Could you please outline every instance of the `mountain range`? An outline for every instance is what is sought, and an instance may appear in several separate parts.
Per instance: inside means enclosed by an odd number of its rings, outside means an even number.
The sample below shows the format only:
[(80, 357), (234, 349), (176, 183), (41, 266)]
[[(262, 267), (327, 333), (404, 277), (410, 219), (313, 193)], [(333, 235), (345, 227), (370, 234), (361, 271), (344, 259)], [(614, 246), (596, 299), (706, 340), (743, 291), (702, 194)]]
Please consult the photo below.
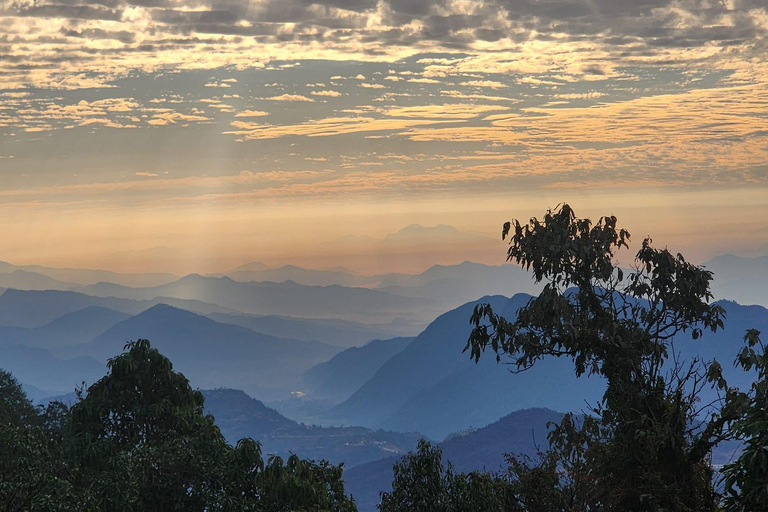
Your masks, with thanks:
[(741, 257), (731, 254), (724, 254), (710, 260), (704, 264), (705, 268), (714, 273), (712, 288), (715, 297), (721, 299), (729, 299), (745, 305), (755, 304), (768, 307), (768, 256), (752, 258)]
[(0, 326), (0, 344), (17, 344), (31, 347), (46, 348), (80, 344), (91, 340), (117, 323), (130, 318), (130, 314), (99, 306), (87, 306), (82, 309), (69, 313), (64, 314), (41, 327), (29, 328)]
[(335, 464), (344, 463), (347, 468), (368, 462), (407, 452), (415, 448), (420, 435), (416, 433), (400, 433), (366, 429), (362, 427), (324, 427), (300, 424), (285, 417), (239, 390), (227, 389), (204, 390), (206, 412), (213, 415), (217, 424), (229, 442), (234, 443), (241, 438), (250, 437), (262, 443), (264, 454), (276, 454), (285, 458), (294, 453), (301, 457), (316, 460), (327, 460)]
[(167, 305), (159, 304), (137, 315), (116, 324), (89, 343), (55, 348), (54, 355), (67, 354), (87, 355), (102, 361), (119, 354), (128, 340), (146, 338), (174, 363), (175, 368), (185, 374), (195, 386), (208, 388), (218, 386), (236, 387), (256, 396), (271, 399), (288, 396), (298, 383), (302, 373), (317, 363), (328, 360), (341, 349), (317, 342), (295, 340), (264, 335), (240, 326), (216, 322), (209, 318)]
[[(328, 411), (327, 420), (400, 431), (416, 430), (436, 440), (454, 431), (485, 425), (514, 410), (532, 407), (545, 407), (564, 412), (585, 410), (588, 404), (595, 404), (603, 394), (604, 382), (598, 377), (576, 378), (572, 362), (564, 358), (546, 358), (524, 372), (514, 374), (505, 364), (498, 364), (492, 354), (487, 354), (475, 365), (463, 351), (471, 329), (469, 320), (476, 303), (489, 303), (506, 318), (513, 319), (518, 309), (527, 303), (531, 296), (519, 293), (510, 299), (499, 296), (487, 297), (444, 314), (432, 323), (403, 350), (384, 363), (370, 379), (345, 401)], [(747, 329), (752, 327), (768, 333), (768, 310), (759, 306), (742, 306), (734, 302), (720, 301), (726, 312), (725, 328), (715, 333), (707, 332), (698, 340), (694, 341), (682, 334), (673, 345), (678, 358), (689, 361), (698, 356), (706, 360), (716, 359), (724, 366), (724, 375), (735, 385), (746, 389), (751, 383), (752, 376), (733, 368), (732, 363), (743, 344), (742, 338)]]
[(314, 318), (302, 318), (278, 316), (267, 316), (234, 314), (212, 313), (209, 317), (219, 322), (239, 325), (261, 333), (308, 341), (317, 341), (327, 344), (346, 348), (364, 345), (372, 340), (401, 336), (412, 336), (418, 334), (425, 326), (420, 322), (412, 323), (399, 318), (385, 324), (367, 324), (342, 320)]
[(149, 300), (159, 297), (171, 297), (179, 299), (196, 300), (221, 306), (249, 314), (341, 319), (346, 321), (381, 323), (400, 317), (410, 320), (424, 320), (435, 314), (434, 306), (427, 305), (415, 298), (403, 297), (365, 288), (349, 288), (341, 286), (307, 286), (288, 281), (280, 283), (266, 282), (239, 282), (227, 277), (208, 277), (192, 274), (172, 283), (153, 288), (132, 288), (106, 283), (79, 288), (79, 292), (100, 297), (117, 297), (136, 300)]
[(77, 292), (52, 290), (38, 291), (7, 289), (0, 296), (0, 326), (29, 328), (42, 327), (66, 314), (73, 313), (88, 307), (98, 307), (110, 309), (130, 315), (135, 315), (157, 304), (164, 303), (202, 314), (223, 313), (232, 314), (233, 310), (195, 300), (186, 300), (163, 297), (157, 297), (150, 300), (133, 300), (111, 297), (96, 297)]
[[(457, 265), (436, 265), (419, 274), (360, 275), (341, 269), (322, 271), (290, 266), (271, 268), (255, 262), (218, 275), (123, 274), (0, 264), (0, 305), (0, 366), (11, 371), (36, 396), (68, 393), (83, 381), (90, 383), (106, 374), (105, 360), (120, 353), (128, 340), (147, 337), (197, 388), (206, 388), (206, 406), (231, 442), (246, 435), (263, 440), (266, 452), (345, 462), (348, 489), (357, 497), (361, 511), (370, 511), (391, 481), (391, 467), (396, 457), (412, 449), (420, 435), (441, 443), (446, 458), (462, 471), (502, 468), (504, 451), (534, 453), (536, 444), (546, 447), (546, 424), (568, 411), (581, 412), (601, 398), (605, 383), (599, 378), (575, 378), (572, 361), (548, 357), (521, 374), (486, 353), (476, 365), (464, 351), (471, 328), (469, 319), (476, 304), (486, 302), (510, 320), (538, 289), (526, 272), (513, 265), (494, 266), (468, 262)], [(753, 377), (732, 368), (747, 328), (768, 332), (768, 309), (757, 304), (768, 305), (768, 258), (743, 258), (725, 254), (704, 264), (715, 273), (713, 290), (721, 305), (726, 313), (725, 328), (692, 341), (689, 335), (677, 337), (673, 351), (681, 360), (717, 358), (730, 384), (748, 388)], [(399, 237), (419, 236), (416, 226)], [(370, 241), (356, 240), (348, 243), (372, 246)], [(712, 391), (706, 389), (703, 403), (712, 398)], [(317, 425), (297, 424), (296, 418)], [(386, 248), (387, 240), (372, 245)], [(507, 298), (509, 291), (525, 292)], [(264, 405), (265, 400), (284, 414)]]
[(401, 352), (413, 341), (413, 337), (403, 337), (386, 340), (374, 340), (361, 347), (352, 347), (336, 355), (328, 361), (314, 366), (304, 373), (303, 378), (305, 392), (314, 398), (325, 399), (335, 403), (339, 403), (347, 399), (364, 384), (375, 375), (382, 366), (395, 355)]
[[(103, 270), (68, 268), (56, 268), (37, 265), (17, 265), (0, 261), (0, 273), (22, 272), (19, 277), (27, 276), (33, 279), (40, 279), (36, 276), (44, 276), (56, 282), (66, 285), (87, 285), (102, 282), (108, 282), (130, 286), (155, 286), (171, 282), (180, 277), (166, 273), (122, 273)], [(69, 289), (60, 287), (54, 283), (54, 287), (45, 289)], [(32, 289), (25, 286), (21, 289)]]

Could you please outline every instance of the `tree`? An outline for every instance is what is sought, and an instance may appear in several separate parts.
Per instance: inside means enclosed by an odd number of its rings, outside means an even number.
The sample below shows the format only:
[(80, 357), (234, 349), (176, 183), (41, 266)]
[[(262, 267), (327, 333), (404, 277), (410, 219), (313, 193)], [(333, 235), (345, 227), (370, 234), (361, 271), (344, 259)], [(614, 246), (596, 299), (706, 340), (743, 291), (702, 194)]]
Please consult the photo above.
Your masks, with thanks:
[(39, 422), (39, 410), (35, 408), (22, 389), (20, 384), (10, 373), (0, 369), (0, 425), (6, 426), (10, 425), (17, 426), (25, 426)]
[(60, 424), (54, 418), (66, 413), (64, 406), (54, 403), (45, 410), (34, 407), (16, 380), (10, 373), (0, 370), (0, 502), (4, 511), (39, 511), (71, 510), (73, 490), (67, 478), (69, 467), (61, 455), (60, 444)]
[(210, 416), (203, 413), (203, 393), (192, 390), (186, 378), (172, 369), (172, 364), (144, 339), (126, 345), (127, 352), (108, 361), (109, 374), (88, 388), (86, 397), (72, 407), (70, 429), (79, 457), (79, 485), (88, 491), (85, 497), (87, 506), (100, 510), (204, 510), (217, 495), (218, 486), (216, 468), (226, 455), (226, 442)]
[(608, 382), (601, 403), (594, 405), (594, 428), (581, 432), (566, 422), (550, 433), (550, 444), (567, 459), (578, 446), (585, 448), (576, 454), (589, 470), (589, 494), (579, 500), (585, 510), (713, 511), (717, 504), (708, 457), (712, 447), (728, 434), (724, 427), (740, 413), (739, 400), (724, 400), (722, 409), (698, 410), (698, 396), (705, 385), (716, 385), (730, 398), (737, 394), (724, 383), (719, 365), (694, 361), (686, 365), (670, 359), (673, 341), (687, 332), (695, 341), (705, 329), (713, 331), (723, 327), (724, 309), (711, 303), (711, 273), (685, 261), (684, 256), (653, 248), (651, 239), (645, 239), (635, 258), (635, 266), (626, 274), (613, 259), (617, 250), (628, 247), (630, 233), (617, 227), (616, 216), (601, 217), (596, 224), (588, 219), (577, 219), (567, 203), (524, 225), (517, 221), (505, 223), (501, 238), (511, 235), (507, 259), (532, 271), (536, 282), (546, 281), (543, 292), (518, 311), (516, 319), (506, 319), (496, 314), (489, 305), (478, 305), (470, 321), (475, 325), (466, 348), (476, 362), (487, 349), (507, 358), (521, 372), (548, 356), (571, 358), (577, 375), (598, 374)]
[(538, 454), (536, 458), (511, 454), (506, 455), (509, 466), (508, 471), (513, 494), (520, 505), (519, 510), (529, 512), (551, 512), (555, 511), (582, 512), (600, 509), (597, 505), (600, 494), (591, 465), (602, 441), (600, 425), (593, 416), (576, 417), (573, 413), (567, 413), (559, 425), (550, 425), (554, 428), (550, 434), (551, 446), (550, 450)]
[(723, 468), (725, 495), (723, 502), (724, 510), (731, 512), (746, 512), (758, 510), (768, 510), (768, 361), (765, 348), (759, 337), (760, 333), (755, 330), (749, 330), (745, 336), (746, 346), (738, 356), (737, 364), (747, 371), (755, 370), (758, 376), (752, 387), (748, 405), (744, 414), (734, 425), (732, 430), (736, 437), (744, 441), (745, 445), (740, 457), (733, 463)]
[(486, 473), (475, 472), (468, 474), (456, 473), (449, 462), (446, 467), (442, 463), (442, 450), (423, 439), (418, 442), (417, 452), (405, 455), (393, 466), (394, 478), (391, 493), (382, 493), (380, 503), (378, 507), (380, 512), (498, 512), (522, 510), (514, 507), (513, 497), (509, 483), (502, 478)]
[(70, 454), (77, 468), (74, 478), (75, 488), (81, 491), (79, 509), (115, 511), (147, 510), (294, 512), (324, 511), (355, 512), (354, 501), (344, 493), (341, 466), (302, 460), (294, 455), (286, 461), (273, 456), (264, 464), (260, 444), (250, 439), (241, 440), (234, 448), (228, 445), (211, 416), (204, 413), (204, 398), (201, 392), (193, 390), (184, 376), (174, 371), (171, 362), (151, 346), (149, 340), (141, 339), (126, 345), (126, 352), (108, 361), (109, 373), (89, 388), (85, 397), (72, 407), (66, 431), (72, 447)]

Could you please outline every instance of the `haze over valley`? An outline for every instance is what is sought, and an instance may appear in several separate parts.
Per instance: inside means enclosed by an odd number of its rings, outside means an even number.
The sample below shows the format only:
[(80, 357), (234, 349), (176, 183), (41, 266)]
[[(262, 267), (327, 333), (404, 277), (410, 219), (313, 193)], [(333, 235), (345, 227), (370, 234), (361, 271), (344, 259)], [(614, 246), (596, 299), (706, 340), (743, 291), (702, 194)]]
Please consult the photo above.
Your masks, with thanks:
[[(422, 272), (369, 275), (340, 269), (327, 271), (289, 265), (274, 267), (256, 262), (214, 274), (128, 274), (109, 271), (1, 264), (0, 327), (0, 360), (4, 369), (13, 373), (30, 397), (42, 403), (59, 398), (74, 403), (74, 389), (92, 384), (104, 375), (105, 365), (128, 341), (147, 337), (196, 388), (205, 390), (206, 406), (230, 442), (248, 436), (263, 442), (265, 452), (345, 463), (348, 489), (359, 497), (360, 510), (374, 510), (379, 491), (388, 490), (391, 467), (397, 456), (413, 450), (421, 436), (436, 441), (462, 470), (502, 468), (501, 453), (483, 456), (482, 442), (520, 453), (534, 453), (534, 441), (546, 438), (546, 424), (568, 412), (582, 413), (600, 401), (606, 384), (599, 376), (576, 378), (570, 360), (551, 358), (518, 375), (489, 356), (475, 364), (464, 351), (471, 329), (469, 321), (476, 304), (487, 303), (509, 319), (542, 289), (525, 269), (509, 264), (463, 263), (431, 266)], [(768, 273), (768, 256), (753, 258), (724, 254), (702, 264), (715, 273), (714, 298), (726, 311), (726, 329), (677, 344), (678, 357), (722, 360), (729, 383), (747, 388), (752, 381), (729, 366), (748, 327), (768, 332), (768, 287), (759, 285)]]

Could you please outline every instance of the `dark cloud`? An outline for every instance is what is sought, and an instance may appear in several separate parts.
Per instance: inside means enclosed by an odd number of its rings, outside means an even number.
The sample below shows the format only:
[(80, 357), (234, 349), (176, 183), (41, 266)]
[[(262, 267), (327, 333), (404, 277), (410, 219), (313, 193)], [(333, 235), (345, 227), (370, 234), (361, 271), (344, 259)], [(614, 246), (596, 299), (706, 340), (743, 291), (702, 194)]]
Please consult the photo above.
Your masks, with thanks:
[(589, 75), (595, 75), (602, 76), (606, 74), (605, 70), (601, 67), (597, 65), (589, 65), (582, 67), (582, 73)]
[(117, 40), (125, 44), (129, 44), (134, 42), (136, 38), (135, 33), (124, 31), (108, 31), (100, 29), (85, 29), (81, 30), (67, 29), (63, 29), (62, 34), (67, 37), (72, 37), (88, 39), (108, 39)]
[[(469, 52), (477, 42), (500, 42), (500, 48), (508, 47), (505, 40), (522, 45), (531, 40), (570, 43), (596, 49), (605, 61), (585, 58), (583, 72), (589, 74), (609, 74), (616, 64), (637, 64), (650, 57), (658, 64), (661, 58), (674, 59), (675, 50), (709, 47), (736, 48), (745, 55), (764, 57), (768, 45), (765, 27), (759, 24), (753, 12), (768, 12), (767, 0), (733, 0), (729, 5), (712, 0), (488, 0), (456, 13), (448, 0), (38, 0), (33, 4), (12, 3), (0, 12), (0, 33), (12, 22), (10, 17), (60, 18), (69, 21), (60, 32), (38, 36), (34, 40), (60, 46), (70, 60), (84, 55), (82, 41), (115, 40), (123, 43), (122, 49), (101, 50), (103, 55), (137, 52), (161, 51), (182, 45), (200, 35), (207, 37), (231, 36), (209, 44), (214, 53), (218, 44), (231, 44), (234, 37), (249, 38), (256, 44), (321, 43), (336, 51), (345, 51), (345, 47), (371, 55), (391, 54), (393, 47), (414, 48), (432, 46), (450, 51)], [(139, 8), (142, 17), (149, 16), (154, 23), (139, 38), (131, 31), (132, 21), (123, 17), (128, 8)], [(90, 20), (123, 21), (123, 26), (99, 26), (95, 23), (78, 23)], [(177, 43), (157, 43), (176, 39)]]
[(152, 19), (157, 22), (176, 25), (198, 25), (212, 24), (221, 25), (232, 24), (240, 20), (236, 14), (229, 11), (211, 11), (195, 12), (166, 9), (152, 11)]
[(111, 9), (100, 7), (95, 7), (84, 5), (72, 5), (49, 4), (27, 7), (21, 7), (2, 14), (13, 16), (30, 17), (94, 20), (120, 21), (122, 17), (123, 11), (118, 9)]
[(305, 3), (313, 3), (326, 6), (359, 12), (363, 12), (367, 10), (373, 9), (378, 5), (378, 0), (322, 0), (313, 2), (308, 1)]
[[(766, 9), (766, 0), (735, 0), (732, 12), (721, 3), (708, 0), (489, 0), (474, 9), (472, 14), (450, 14), (450, 5), (444, 0), (384, 0), (384, 23), (394, 30), (418, 19), (423, 28), (416, 33), (379, 31), (379, 44), (408, 46), (419, 40), (440, 42), (449, 45), (468, 45), (476, 40), (499, 41), (523, 30), (545, 40), (565, 35), (575, 42), (587, 37), (598, 37), (607, 46), (634, 46), (634, 52), (661, 47), (693, 47), (715, 44), (726, 46), (765, 39), (764, 28), (756, 26), (748, 12), (752, 9)], [(237, 34), (259, 36), (280, 34), (282, 39), (318, 39), (337, 40), (339, 35), (327, 33), (322, 36), (308, 27), (330, 30), (349, 29), (369, 42), (376, 42), (366, 28), (367, 16), (379, 7), (378, 0), (268, 0), (260, 3), (247, 0), (210, 0), (202, 4), (208, 8), (201, 10), (198, 2), (187, 5), (171, 0), (56, 0), (56, 3), (39, 3), (32, 6), (17, 5), (5, 14), (17, 16), (119, 21), (126, 6), (147, 7), (154, 21), (174, 27), (176, 32), (191, 34), (196, 31), (226, 35)], [(261, 24), (295, 24), (292, 32), (283, 27), (272, 31)], [(504, 17), (513, 25), (499, 26), (499, 19)], [(727, 12), (731, 21), (726, 24), (721, 19)]]

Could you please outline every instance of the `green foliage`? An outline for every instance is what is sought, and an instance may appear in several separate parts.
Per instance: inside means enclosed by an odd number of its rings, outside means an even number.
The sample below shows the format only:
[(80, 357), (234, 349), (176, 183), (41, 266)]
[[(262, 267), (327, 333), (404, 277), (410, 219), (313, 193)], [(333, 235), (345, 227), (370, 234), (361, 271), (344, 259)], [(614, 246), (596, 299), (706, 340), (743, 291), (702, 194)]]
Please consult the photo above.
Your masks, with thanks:
[(91, 386), (85, 398), (73, 406), (71, 412), (70, 431), (81, 459), (78, 476), (81, 487), (87, 489), (86, 502), (93, 508), (115, 510), (167, 510), (180, 507), (186, 510), (205, 510), (218, 487), (216, 469), (226, 455), (226, 444), (211, 416), (203, 415), (203, 395), (192, 389), (184, 376), (172, 370), (172, 364), (144, 339), (128, 345), (127, 352), (108, 361), (109, 374)]
[(723, 509), (730, 512), (745, 512), (759, 510), (768, 510), (768, 361), (764, 344), (760, 340), (758, 331), (751, 330), (745, 335), (746, 346), (739, 355), (736, 363), (747, 371), (755, 370), (757, 378), (752, 387), (745, 413), (733, 426), (735, 436), (744, 441), (744, 448), (738, 460), (723, 469), (725, 489)]
[(417, 452), (408, 454), (395, 464), (392, 492), (381, 494), (380, 512), (499, 512), (518, 509), (510, 508), (513, 498), (509, 484), (504, 479), (487, 474), (475, 472), (468, 475), (454, 472), (450, 463), (443, 467), (441, 450), (423, 439), (419, 442)]
[[(568, 204), (522, 226), (518, 221), (505, 224), (501, 237), (511, 236), (507, 258), (532, 271), (536, 281), (547, 281), (541, 294), (522, 308), (513, 322), (497, 315), (488, 304), (477, 307), (470, 321), (475, 325), (466, 347), (475, 361), (487, 350), (492, 350), (499, 361), (506, 354), (521, 372), (548, 355), (572, 358), (576, 375), (597, 374), (607, 379), (606, 391), (600, 404), (596, 404), (587, 430), (577, 428), (568, 420), (549, 434), (553, 461), (575, 472), (567, 488), (582, 510), (712, 511), (717, 504), (708, 457), (713, 446), (728, 435), (724, 426), (739, 415), (743, 405), (736, 391), (728, 389), (717, 366), (694, 361), (687, 365), (669, 361), (672, 339), (686, 332), (697, 340), (705, 329), (715, 331), (723, 326), (724, 309), (709, 303), (711, 273), (686, 262), (682, 255), (653, 248), (650, 239), (645, 239), (628, 276), (614, 261), (615, 251), (627, 246), (631, 234), (617, 227), (616, 217), (604, 217), (594, 224), (588, 219), (577, 219)], [(698, 410), (697, 405), (699, 392), (707, 385), (717, 385), (725, 395), (722, 409)], [(578, 475), (588, 469), (588, 484)]]
[(37, 422), (39, 412), (31, 403), (26, 396), (17, 380), (8, 372), (0, 369), (0, 425), (9, 425), (18, 426), (25, 425)]
[(585, 417), (577, 418), (571, 413), (565, 415), (560, 424), (552, 425), (553, 429), (550, 435), (551, 449), (539, 455), (536, 464), (530, 457), (507, 455), (509, 466), (509, 477), (512, 482), (514, 495), (520, 504), (520, 510), (531, 512), (544, 512), (557, 511), (582, 512), (601, 509), (599, 504), (600, 490), (591, 467), (600, 448), (602, 431), (599, 424), (594, 417)]
[(27, 398), (17, 381), (7, 372), (0, 370), (0, 501), (4, 511), (40, 511), (71, 510), (71, 486), (68, 481), (68, 466), (63, 459), (59, 445), (61, 424), (54, 419), (61, 413), (66, 414), (66, 408), (60, 404), (53, 404), (45, 411), (35, 408)]
[(0, 372), (0, 415), (0, 500), (7, 510), (165, 511), (170, 510), (196, 511), (313, 512), (327, 511), (356, 512), (354, 501), (345, 495), (341, 467), (290, 457), (286, 462), (273, 456), (264, 464), (260, 444), (250, 439), (241, 440), (234, 448), (227, 444), (211, 416), (203, 414), (203, 394), (192, 389), (184, 376), (173, 370), (171, 363), (144, 339), (127, 344), (125, 352), (109, 361), (109, 373), (87, 390), (87, 394), (69, 410), (61, 404), (52, 404), (44, 410), (34, 408), (10, 375)]

